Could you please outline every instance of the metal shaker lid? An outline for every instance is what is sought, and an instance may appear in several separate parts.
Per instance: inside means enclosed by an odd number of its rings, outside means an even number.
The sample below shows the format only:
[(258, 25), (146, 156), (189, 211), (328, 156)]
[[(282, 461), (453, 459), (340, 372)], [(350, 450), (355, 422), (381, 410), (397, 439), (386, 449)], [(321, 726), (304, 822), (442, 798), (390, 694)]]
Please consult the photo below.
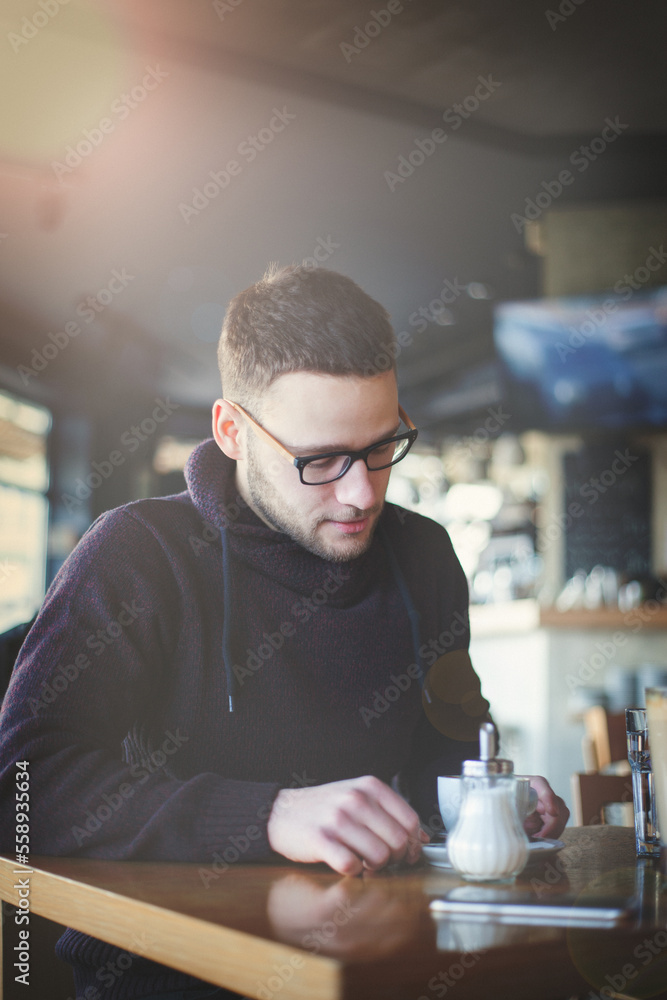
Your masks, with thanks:
[(512, 760), (502, 759), (495, 756), (497, 748), (497, 739), (495, 726), (488, 721), (480, 725), (479, 737), (480, 747), (480, 759), (463, 761), (462, 773), (464, 777), (481, 777), (495, 775), (504, 775), (513, 774), (514, 766)]

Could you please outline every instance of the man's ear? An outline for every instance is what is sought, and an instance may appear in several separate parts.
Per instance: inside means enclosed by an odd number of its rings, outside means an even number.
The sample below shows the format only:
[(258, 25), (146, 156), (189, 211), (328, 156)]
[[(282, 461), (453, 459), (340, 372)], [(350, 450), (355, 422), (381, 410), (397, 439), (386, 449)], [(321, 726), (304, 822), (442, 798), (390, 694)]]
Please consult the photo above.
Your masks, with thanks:
[(240, 441), (241, 426), (243, 418), (225, 399), (219, 399), (214, 402), (212, 413), (212, 429), (214, 438), (219, 448), (231, 459), (238, 460), (243, 457)]

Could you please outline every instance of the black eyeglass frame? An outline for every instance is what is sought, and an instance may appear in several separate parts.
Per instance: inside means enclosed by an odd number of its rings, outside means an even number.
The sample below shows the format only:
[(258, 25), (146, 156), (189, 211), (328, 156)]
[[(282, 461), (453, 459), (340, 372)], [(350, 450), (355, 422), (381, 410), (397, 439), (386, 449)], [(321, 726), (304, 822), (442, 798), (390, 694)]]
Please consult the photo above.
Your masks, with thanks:
[[(316, 486), (328, 484), (342, 478), (357, 460), (363, 460), (369, 472), (380, 471), (400, 462), (407, 454), (413, 445), (418, 435), (418, 430), (400, 405), (398, 407), (400, 418), (408, 426), (408, 431), (378, 441), (359, 451), (344, 450), (305, 456), (296, 456), (287, 449), (271, 434), (256, 421), (241, 405), (229, 400), (224, 400), (247, 419), (257, 434), (278, 451), (298, 469), (301, 484)], [(337, 475), (330, 479), (315, 483), (305, 481), (303, 477), (304, 469), (313, 462), (336, 457), (347, 457), (348, 461)], [(407, 439), (408, 445), (404, 452), (396, 459), (372, 469), (368, 465), (368, 455), (377, 448)]]

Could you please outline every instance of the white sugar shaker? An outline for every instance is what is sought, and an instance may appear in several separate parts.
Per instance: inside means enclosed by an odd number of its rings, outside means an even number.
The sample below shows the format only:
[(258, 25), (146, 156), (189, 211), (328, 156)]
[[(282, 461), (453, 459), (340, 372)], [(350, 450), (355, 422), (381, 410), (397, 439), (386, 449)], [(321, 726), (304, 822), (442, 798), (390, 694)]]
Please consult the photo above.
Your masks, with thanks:
[(496, 758), (496, 728), (490, 723), (483, 723), (480, 728), (480, 760), (464, 760), (462, 772), (462, 795), (458, 820), (447, 839), (447, 852), (451, 864), (462, 877), (469, 881), (510, 882), (524, 869), (528, 854), (528, 841), (517, 810), (516, 781), (512, 761)]

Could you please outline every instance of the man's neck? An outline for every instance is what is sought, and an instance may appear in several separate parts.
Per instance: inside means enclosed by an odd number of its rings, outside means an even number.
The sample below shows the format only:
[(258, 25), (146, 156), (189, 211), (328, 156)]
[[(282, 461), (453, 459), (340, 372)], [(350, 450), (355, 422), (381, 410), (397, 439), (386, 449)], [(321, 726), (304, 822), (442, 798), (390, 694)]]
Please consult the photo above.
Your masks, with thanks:
[(238, 462), (236, 462), (234, 477), (236, 491), (246, 504), (261, 521), (273, 531), (280, 530), (268, 520), (257, 507), (254, 503), (251, 497), (250, 492), (245, 476), (243, 475)]

